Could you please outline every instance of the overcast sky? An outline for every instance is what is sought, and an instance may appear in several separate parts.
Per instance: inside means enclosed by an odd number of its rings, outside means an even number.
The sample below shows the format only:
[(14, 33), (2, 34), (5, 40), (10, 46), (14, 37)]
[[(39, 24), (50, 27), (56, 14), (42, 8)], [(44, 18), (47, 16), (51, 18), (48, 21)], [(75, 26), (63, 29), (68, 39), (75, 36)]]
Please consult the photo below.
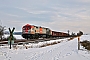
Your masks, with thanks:
[(0, 24), (3, 24), (1, 25), (6, 26), (6, 28), (7, 28), (11, 27), (9, 28), (15, 27), (16, 29), (16, 31), (21, 31), (23, 25), (28, 24), (26, 23), (33, 25), (39, 26), (48, 27), (53, 30), (59, 31), (63, 31), (67, 32), (67, 30), (70, 30), (70, 32), (78, 32), (80, 30), (84, 32), (85, 33), (90, 33), (90, 0), (0, 0), (0, 21), (1, 19)]

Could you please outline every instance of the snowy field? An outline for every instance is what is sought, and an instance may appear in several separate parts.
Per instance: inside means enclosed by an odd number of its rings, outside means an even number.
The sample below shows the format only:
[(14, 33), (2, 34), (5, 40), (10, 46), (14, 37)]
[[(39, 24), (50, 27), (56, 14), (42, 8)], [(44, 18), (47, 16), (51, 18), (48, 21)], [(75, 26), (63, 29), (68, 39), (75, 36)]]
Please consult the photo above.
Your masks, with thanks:
[[(12, 35), (17, 39), (25, 39), (20, 35)], [(4, 35), (5, 39), (6, 38), (10, 35)]]
[[(26, 49), (25, 47), (20, 46), (16, 49), (12, 48), (13, 49), (9, 49), (8, 45), (4, 46), (0, 46), (0, 60), (90, 60), (90, 52), (82, 48), (82, 45), (81, 48), (80, 46), (81, 50), (76, 49), (79, 47), (77, 47), (78, 43), (77, 45), (77, 39), (79, 38), (76, 38), (74, 39), (70, 41), (69, 41), (66, 39), (60, 39), (56, 41), (58, 41), (62, 42), (54, 45), (52, 45), (45, 47), (40, 48), (38, 47), (37, 48), (35, 47)], [(90, 35), (84, 35), (80, 37), (81, 41), (85, 40), (89, 40), (90, 42)], [(44, 44), (46, 44), (46, 42), (42, 43), (43, 42), (36, 44), (30, 44), (25, 46), (33, 45), (31, 46), (37, 46)], [(47, 42), (47, 43), (51, 43), (55, 40), (51, 41)]]
[(81, 37), (81, 41), (86, 40), (90, 41), (90, 35), (84, 35)]

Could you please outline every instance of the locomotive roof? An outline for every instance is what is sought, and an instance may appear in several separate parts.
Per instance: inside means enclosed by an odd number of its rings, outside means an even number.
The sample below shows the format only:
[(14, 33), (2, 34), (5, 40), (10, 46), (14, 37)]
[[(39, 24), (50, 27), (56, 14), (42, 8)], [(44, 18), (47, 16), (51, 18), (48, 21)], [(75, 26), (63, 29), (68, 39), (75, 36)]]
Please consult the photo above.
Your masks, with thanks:
[(50, 29), (50, 28), (39, 26), (27, 24), (24, 26), (32, 26), (41, 28)]

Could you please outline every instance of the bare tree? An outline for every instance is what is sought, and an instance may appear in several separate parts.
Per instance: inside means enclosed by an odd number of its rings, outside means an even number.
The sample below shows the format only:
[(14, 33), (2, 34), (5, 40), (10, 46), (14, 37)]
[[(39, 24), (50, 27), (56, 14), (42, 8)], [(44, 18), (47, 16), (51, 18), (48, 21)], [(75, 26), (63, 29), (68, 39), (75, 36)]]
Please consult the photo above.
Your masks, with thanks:
[(0, 38), (2, 41), (2, 37), (4, 34), (5, 26), (3, 27), (4, 26), (0, 26)]
[(3, 28), (2, 23), (0, 19), (0, 40), (2, 40), (2, 36), (4, 35), (5, 25)]
[(67, 33), (68, 31), (68, 35), (71, 35), (69, 34), (70, 32), (68, 29)]
[(83, 35), (83, 32), (81, 31), (80, 30), (77, 34), (77, 36), (79, 36)]

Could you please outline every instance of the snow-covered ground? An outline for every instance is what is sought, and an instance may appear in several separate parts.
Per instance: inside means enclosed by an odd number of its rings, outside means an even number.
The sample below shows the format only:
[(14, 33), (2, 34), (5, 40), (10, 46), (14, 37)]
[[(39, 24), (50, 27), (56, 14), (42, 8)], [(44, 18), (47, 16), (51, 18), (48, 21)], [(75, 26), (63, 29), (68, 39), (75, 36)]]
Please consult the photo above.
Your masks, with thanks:
[(81, 41), (86, 40), (90, 41), (90, 35), (82, 35), (81, 40)]
[[(38, 48), (40, 47), (36, 48), (30, 48), (26, 49), (23, 47), (20, 48), (20, 47), (17, 49), (13, 49), (15, 48), (9, 49), (9, 47), (7, 46), (0, 46), (0, 60), (90, 60), (90, 52), (86, 50), (85, 51), (81, 46), (80, 48), (84, 50), (79, 50), (78, 49), (78, 45), (77, 47), (78, 44), (77, 43), (78, 39), (77, 41), (78, 38), (76, 38), (70, 41), (67, 41), (67, 39), (63, 39), (61, 40), (60, 38), (60, 42), (61, 41), (63, 42), (53, 45), (51, 45), (46, 47)], [(81, 40), (90, 40), (90, 35), (84, 35), (80, 37)], [(33, 46), (36, 45), (34, 46), (46, 43), (45, 41), (44, 43), (32, 44)], [(48, 43), (50, 43), (49, 41)], [(26, 46), (28, 46), (27, 44)]]
[[(17, 39), (25, 39), (20, 35), (12, 35)], [(5, 39), (6, 38), (10, 35), (4, 35)]]

